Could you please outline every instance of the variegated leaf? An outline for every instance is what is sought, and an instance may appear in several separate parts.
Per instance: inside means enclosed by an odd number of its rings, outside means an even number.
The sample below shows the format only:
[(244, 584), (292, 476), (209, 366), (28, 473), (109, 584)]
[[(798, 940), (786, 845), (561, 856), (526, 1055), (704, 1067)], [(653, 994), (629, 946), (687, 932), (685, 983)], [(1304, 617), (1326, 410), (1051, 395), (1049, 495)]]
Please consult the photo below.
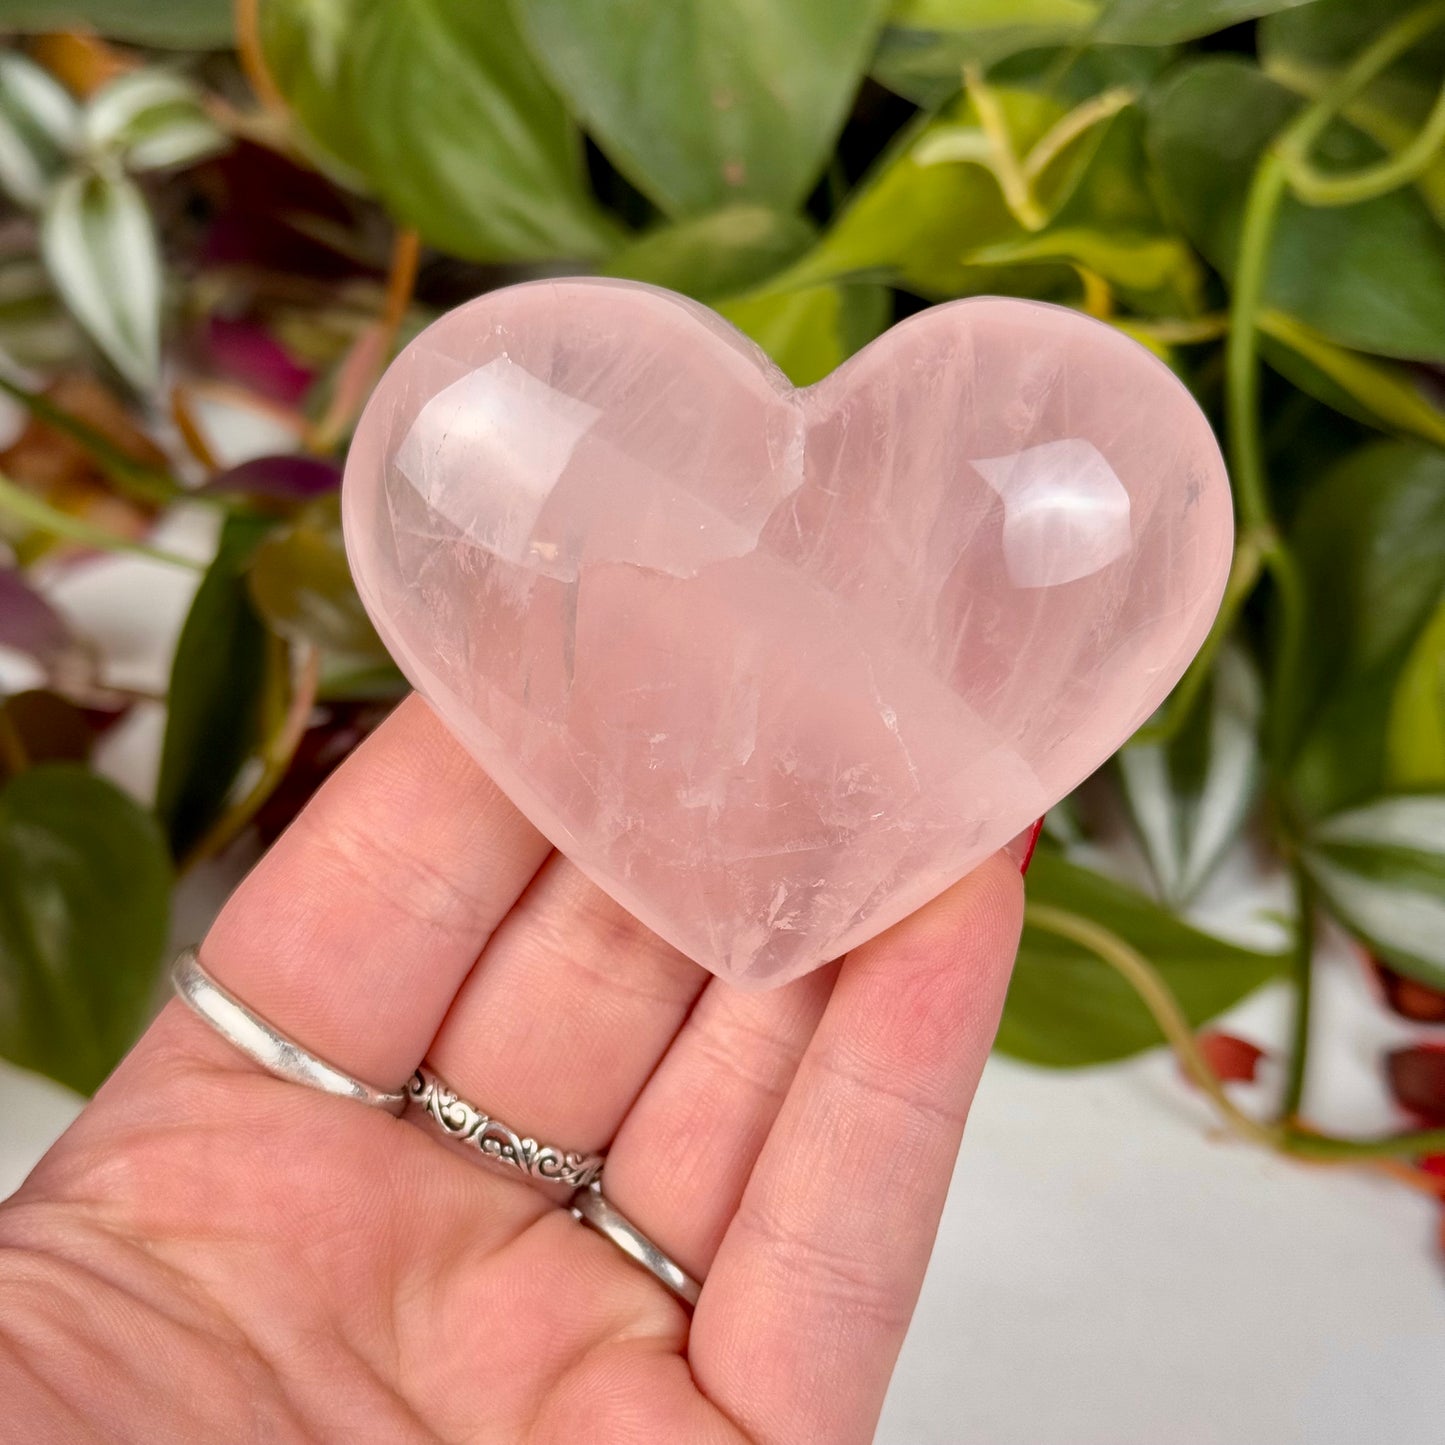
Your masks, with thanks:
[(114, 171), (99, 171), (68, 174), (53, 190), (44, 209), (41, 235), (42, 253), (56, 285), (74, 315), (112, 363), (135, 387), (152, 388), (158, 378), (160, 345), (161, 265), (155, 230), (143, 197), (132, 181)]
[(189, 164), (226, 148), (229, 139), (206, 113), (200, 92), (187, 80), (170, 70), (152, 69), (132, 72), (112, 81), (92, 99), (83, 116), (84, 141), (92, 152), (112, 152), (133, 172)]
[(21, 205), (32, 209), (40, 207), (53, 184), (67, 167), (79, 139), (79, 109), (67, 91), (43, 69), (27, 57), (12, 51), (0, 51), (0, 187)]

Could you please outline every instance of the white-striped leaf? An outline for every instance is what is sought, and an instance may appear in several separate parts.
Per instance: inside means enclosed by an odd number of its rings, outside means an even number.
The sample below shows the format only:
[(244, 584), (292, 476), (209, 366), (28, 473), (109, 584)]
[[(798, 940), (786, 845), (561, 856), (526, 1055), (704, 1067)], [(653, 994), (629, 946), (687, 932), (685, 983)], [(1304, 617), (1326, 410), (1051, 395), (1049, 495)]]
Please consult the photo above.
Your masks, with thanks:
[(110, 152), (118, 155), (129, 170), (138, 171), (188, 164), (224, 149), (229, 140), (206, 113), (198, 90), (181, 76), (165, 69), (134, 71), (111, 82), (91, 100), (83, 116), (84, 143), (93, 153)]
[(1258, 734), (1261, 690), (1254, 664), (1242, 650), (1229, 647), (1220, 654), (1206, 693), (1180, 735), (1167, 744), (1142, 743), (1129, 746), (1117, 758), (1126, 803), (1163, 898), (1176, 906), (1187, 902), (1200, 888), (1239, 833), (1252, 808), (1261, 776)]
[(67, 91), (43, 69), (18, 52), (0, 51), (0, 187), (22, 206), (38, 208), (51, 187), (68, 166), (79, 137), (79, 110)]
[(1445, 792), (1392, 795), (1326, 819), (1314, 829), (1304, 854), (1305, 863), (1331, 910), (1392, 966), (1435, 987), (1445, 986)]
[(134, 183), (115, 172), (78, 172), (65, 177), (51, 192), (42, 217), (41, 249), (52, 278), (73, 314), (108, 358), (131, 383), (141, 389), (153, 388), (158, 376), (162, 265), (150, 212)]

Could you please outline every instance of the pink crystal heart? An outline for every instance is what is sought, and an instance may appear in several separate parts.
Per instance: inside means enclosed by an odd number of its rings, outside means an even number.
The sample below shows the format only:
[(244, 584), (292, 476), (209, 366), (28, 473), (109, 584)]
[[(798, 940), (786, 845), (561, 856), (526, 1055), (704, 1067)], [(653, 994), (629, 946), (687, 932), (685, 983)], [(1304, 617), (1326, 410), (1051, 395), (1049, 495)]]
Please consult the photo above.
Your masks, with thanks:
[(1233, 545), (1230, 494), (1217, 444), (1187, 390), (1160, 361), (1112, 328), (1062, 308), (986, 298), (935, 306), (899, 325), (825, 380), (800, 391), (716, 313), (667, 291), (613, 280), (537, 282), (491, 293), (441, 318), (399, 356), (366, 408), (346, 468), (344, 512), (348, 551), (364, 603), (403, 671), (521, 810), (591, 878), (652, 929), (718, 975), (747, 988), (781, 984), (856, 946), (936, 895), (1029, 824), (1109, 756), (1164, 699), (1203, 640), (1220, 600)]

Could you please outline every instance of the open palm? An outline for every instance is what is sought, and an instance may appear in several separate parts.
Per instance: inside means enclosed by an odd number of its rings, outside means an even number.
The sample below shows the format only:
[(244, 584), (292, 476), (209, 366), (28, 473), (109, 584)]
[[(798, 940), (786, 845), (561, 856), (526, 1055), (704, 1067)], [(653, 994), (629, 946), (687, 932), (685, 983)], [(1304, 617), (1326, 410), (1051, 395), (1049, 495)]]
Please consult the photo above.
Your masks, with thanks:
[(530, 1136), (573, 1149), (607, 1149), (606, 1195), (705, 1287), (694, 1317), (606, 1239), (572, 1219), (563, 1196), (482, 1161), (422, 1126), (267, 1076), (174, 1002), (0, 1215), (0, 1394), (19, 1437), (32, 1441), (360, 1441), (841, 1442), (870, 1440), (927, 1261), (964, 1120), (995, 1026), (1019, 925), (1021, 882), (1008, 859), (996, 858), (926, 909), (838, 964), (772, 993), (744, 994), (716, 981), (628, 917), (554, 852), (413, 698), (353, 757), (237, 891), (201, 950), (209, 970), (251, 1006), (325, 1058), (378, 1087), (396, 1087), (423, 1057), (466, 1098)]

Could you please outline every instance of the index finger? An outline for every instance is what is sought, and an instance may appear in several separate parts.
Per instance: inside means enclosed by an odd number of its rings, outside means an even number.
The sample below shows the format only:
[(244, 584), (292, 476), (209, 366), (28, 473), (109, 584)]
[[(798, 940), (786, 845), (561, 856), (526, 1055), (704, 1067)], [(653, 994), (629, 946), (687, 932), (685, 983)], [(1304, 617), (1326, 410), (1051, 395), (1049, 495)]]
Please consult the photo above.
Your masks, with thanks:
[(928, 906), (849, 956), (710, 1270), (691, 1330), (691, 1363), (698, 1385), (756, 1440), (871, 1441), (884, 1395), (922, 1283), (970, 1104), (996, 1029), (1021, 926), (1023, 889), (1016, 865), (999, 854)]
[(436, 1033), (451, 1001), (493, 931), (543, 862), (551, 847), (453, 738), (419, 697), (408, 698), (332, 776), (231, 897), (200, 948), (205, 968), (252, 1009), (311, 1051), (372, 1086), (392, 1090), (404, 1083)]

